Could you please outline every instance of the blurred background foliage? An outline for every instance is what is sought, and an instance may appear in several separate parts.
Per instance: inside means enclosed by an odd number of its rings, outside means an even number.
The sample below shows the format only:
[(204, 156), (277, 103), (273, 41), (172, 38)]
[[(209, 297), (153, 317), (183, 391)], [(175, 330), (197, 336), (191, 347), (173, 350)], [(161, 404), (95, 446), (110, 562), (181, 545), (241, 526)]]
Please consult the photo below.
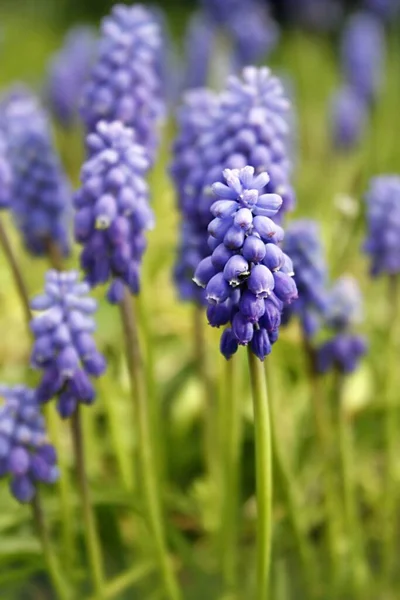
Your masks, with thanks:
[[(398, 139), (398, 109), (400, 94), (400, 45), (398, 31), (389, 32), (384, 87), (372, 112), (365, 139), (358, 149), (342, 154), (332, 152), (328, 119), (328, 98), (340, 80), (336, 37), (287, 28), (268, 62), (276, 72), (292, 77), (298, 120), (298, 161), (294, 180), (299, 204), (290, 219), (307, 215), (320, 221), (332, 278), (351, 272), (360, 283), (366, 301), (364, 331), (369, 339), (370, 351), (359, 370), (346, 381), (345, 403), (356, 424), (357, 482), (365, 518), (363, 524), (373, 562), (380, 536), (379, 523), (374, 517), (379, 507), (382, 460), (382, 386), (386, 367), (387, 305), (385, 282), (369, 280), (367, 262), (361, 251), (364, 234), (362, 197), (371, 176), (400, 170), (400, 145)], [(192, 307), (178, 302), (171, 275), (177, 241), (179, 217), (176, 210), (174, 194), (166, 170), (174, 124), (166, 125), (162, 151), (151, 176), (152, 196), (158, 224), (149, 236), (149, 248), (144, 261), (143, 292), (139, 299), (149, 371), (161, 407), (167, 439), (161, 455), (169, 473), (166, 498), (170, 523), (177, 524), (183, 534), (177, 538), (172, 530), (168, 539), (183, 561), (187, 599), (218, 598), (218, 548), (209, 543), (208, 532), (215, 532), (218, 522), (217, 493), (202, 476), (201, 391), (194, 373), (192, 330)], [(115, 309), (100, 301), (97, 338), (110, 363), (108, 373), (98, 384), (99, 398), (93, 409), (84, 412), (89, 474), (110, 578), (131, 565), (142, 565), (143, 575), (136, 592), (130, 590), (116, 594), (117, 598), (153, 599), (154, 571), (150, 549), (131, 489), (136, 475), (131, 468), (131, 454), (135, 444), (127, 375), (121, 353), (121, 330)], [(296, 323), (283, 331), (271, 357), (274, 402), (279, 411), (278, 434), (301, 495), (302, 518), (313, 541), (321, 538), (322, 519), (318, 485), (322, 467), (317, 458), (309, 400), (309, 384), (305, 375), (305, 358), (300, 351), (300, 332)], [(2, 0), (0, 4), (0, 83), (3, 88), (15, 81), (24, 81), (40, 92), (47, 64), (69, 25), (82, 20), (96, 22), (115, 4), (109, 0)], [(43, 568), (38, 541), (34, 537), (27, 508), (16, 504), (1, 483), (0, 502), (0, 597), (6, 599), (39, 599), (52, 597)], [(27, 368), (30, 345), (8, 267), (0, 255), (0, 374), (3, 381), (36, 380)], [(46, 492), (46, 510), (54, 535), (59, 536), (61, 555), (65, 549), (65, 514), (69, 512), (69, 525), (79, 542), (76, 578), (83, 578), (85, 561), (77, 499), (72, 487), (63, 483), (72, 477), (69, 435), (49, 408), (50, 436), (56, 441), (64, 474), (58, 493)], [(254, 517), (254, 473), (252, 417), (244, 359), (238, 383), (243, 397), (244, 433), (242, 459), (242, 489), (241, 554), (243, 597), (247, 599), (247, 567), (254, 559), (252, 528)], [(275, 505), (273, 599), (301, 598), (299, 578), (278, 481)], [(77, 186), (83, 155), (82, 133), (78, 128), (66, 133), (55, 126), (58, 147), (71, 180)], [(47, 262), (26, 255), (10, 220), (8, 224), (32, 296), (40, 291)], [(167, 12), (174, 35), (182, 33), (187, 15), (196, 3), (171, 1), (159, 3)], [(216, 376), (223, 372), (224, 363), (218, 352), (218, 332), (208, 331), (208, 347)], [(328, 376), (323, 385), (328, 399), (331, 382)], [(378, 598), (372, 578), (370, 600)], [(67, 264), (77, 265), (77, 248)], [(400, 577), (391, 597), (399, 597)], [(132, 545), (132, 539), (141, 539), (140, 550)], [(275, 2), (276, 14), (283, 16), (282, 7)], [(324, 574), (323, 555), (319, 566)]]

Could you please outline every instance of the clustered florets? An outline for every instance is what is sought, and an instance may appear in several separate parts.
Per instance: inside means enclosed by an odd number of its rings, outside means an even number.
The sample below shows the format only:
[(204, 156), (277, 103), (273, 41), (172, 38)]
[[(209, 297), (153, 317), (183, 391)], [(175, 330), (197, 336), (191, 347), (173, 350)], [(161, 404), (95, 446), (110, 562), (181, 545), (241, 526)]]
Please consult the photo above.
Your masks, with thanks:
[(0, 394), (6, 402), (0, 407), (0, 477), (10, 476), (10, 487), (13, 495), (19, 502), (28, 502), (32, 500), (35, 494), (35, 488), (38, 483), (53, 483), (57, 480), (59, 473), (56, 464), (56, 455), (54, 447), (49, 443), (46, 435), (44, 418), (41, 414), (35, 390), (22, 386), (0, 386)]
[(84, 90), (81, 114), (88, 131), (94, 131), (99, 121), (104, 120), (110, 122), (118, 120), (136, 131), (136, 140), (146, 148), (152, 160), (157, 146), (157, 125), (164, 112), (162, 96), (162, 83), (159, 72), (159, 65), (161, 49), (161, 34), (160, 27), (151, 11), (140, 5), (131, 6), (115, 5), (110, 16), (103, 19), (98, 57), (90, 78)]
[(393, 275), (400, 272), (400, 175), (383, 175), (372, 179), (369, 189), (366, 195), (368, 235), (364, 248), (371, 258), (371, 273), (375, 276), (385, 273)]
[(221, 340), (221, 350), (227, 359), (237, 350), (238, 344), (245, 345), (250, 344), (253, 351), (262, 361), (271, 350), (271, 345), (276, 341), (283, 307), (297, 297), (297, 290), (293, 278), (293, 269), (291, 261), (277, 245), (283, 238), (283, 229), (271, 220), (280, 208), (282, 200), (278, 195), (264, 192), (270, 178), (266, 172), (256, 175), (253, 167), (247, 166), (242, 169), (225, 169), (223, 174), (226, 183), (217, 182), (211, 187), (219, 199), (211, 205), (211, 214), (215, 217), (208, 225), (208, 244), (211, 254), (200, 262), (193, 277), (196, 284), (205, 288), (205, 297), (208, 303), (207, 314), (209, 322), (212, 326), (218, 327), (229, 323), (230, 327), (224, 330)]
[(95, 392), (90, 377), (98, 377), (104, 372), (106, 364), (104, 358), (98, 351), (92, 335), (95, 330), (95, 323), (91, 315), (97, 310), (97, 302), (87, 295), (90, 289), (87, 283), (79, 282), (79, 275), (76, 271), (60, 272), (50, 270), (46, 276), (45, 293), (33, 299), (31, 306), (34, 311), (41, 311), (31, 320), (31, 326), (35, 339), (31, 357), (32, 366), (43, 371), (43, 376), (37, 391), (38, 402), (46, 402), (57, 396), (59, 413), (64, 418), (70, 416), (76, 409), (79, 403), (91, 404), (95, 398)]
[(82, 186), (75, 195), (74, 202), (76, 210), (75, 221), (75, 234), (77, 241), (84, 245), (81, 257), (81, 263), (91, 287), (112, 280), (108, 293), (109, 301), (117, 303), (122, 300), (125, 284), (134, 293), (139, 292), (139, 276), (141, 258), (146, 246), (144, 232), (153, 226), (153, 214), (148, 203), (148, 188), (144, 175), (148, 168), (149, 163), (145, 150), (135, 142), (134, 132), (119, 122), (110, 123), (100, 122), (96, 128), (96, 132), (88, 136), (87, 143), (90, 155), (83, 167), (81, 173)]
[(356, 281), (351, 276), (343, 276), (336, 281), (329, 294), (326, 318), (326, 325), (334, 332), (334, 336), (326, 342), (320, 345), (317, 350), (317, 369), (323, 373), (335, 367), (345, 373), (353, 372), (357, 367), (361, 358), (365, 355), (367, 348), (367, 343), (364, 336), (355, 333), (351, 330), (362, 321), (362, 297)]
[(327, 269), (317, 223), (311, 220), (305, 219), (294, 221), (286, 228), (283, 249), (290, 257), (293, 263), (295, 280), (299, 295), (298, 299), (284, 310), (284, 320), (288, 321), (292, 314), (299, 315), (304, 335), (308, 338), (313, 336), (320, 328), (327, 306)]
[(35, 97), (24, 91), (14, 91), (3, 101), (0, 111), (0, 125), (6, 141), (8, 158), (11, 169), (11, 198), (10, 207), (28, 251), (35, 255), (44, 255), (48, 253), (50, 244), (55, 244), (63, 255), (68, 255), (70, 247), (68, 226), (71, 207), (71, 190), (54, 147), (49, 123), (45, 114)]
[(196, 255), (198, 260), (207, 256), (206, 236), (212, 200), (211, 185), (222, 178), (224, 168), (239, 169), (251, 164), (257, 173), (267, 170), (270, 176), (266, 191), (279, 194), (283, 200), (281, 212), (292, 207), (294, 199), (290, 182), (291, 165), (286, 148), (289, 127), (286, 118), (289, 105), (279, 80), (271, 76), (269, 69), (249, 67), (243, 70), (242, 77), (230, 76), (226, 90), (219, 96), (210, 95), (203, 90), (192, 91), (186, 98), (186, 105), (178, 117), (180, 122), (180, 133), (174, 147), (174, 158), (171, 171), (178, 194), (178, 201), (183, 213), (182, 230), (178, 264), (176, 270), (178, 288), (184, 291), (184, 297), (198, 298), (198, 294), (190, 289), (186, 279), (192, 277), (192, 261), (186, 257)]

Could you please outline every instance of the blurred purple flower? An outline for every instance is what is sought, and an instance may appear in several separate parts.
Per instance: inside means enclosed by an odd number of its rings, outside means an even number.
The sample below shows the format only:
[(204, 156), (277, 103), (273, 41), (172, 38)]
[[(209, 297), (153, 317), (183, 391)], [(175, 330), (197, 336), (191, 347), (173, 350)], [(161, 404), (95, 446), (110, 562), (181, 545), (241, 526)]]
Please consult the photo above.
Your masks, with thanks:
[(0, 385), (0, 394), (6, 402), (0, 407), (0, 477), (9, 476), (11, 493), (18, 501), (23, 503), (31, 501), (35, 495), (36, 487), (39, 483), (53, 484), (58, 478), (59, 472), (56, 463), (56, 453), (54, 448), (48, 441), (44, 419), (41, 413), (35, 390), (22, 386), (12, 386)]
[(90, 404), (94, 402), (96, 394), (90, 377), (98, 377), (104, 372), (106, 365), (104, 357), (99, 353), (92, 335), (96, 327), (92, 315), (97, 309), (97, 302), (88, 295), (90, 288), (88, 284), (79, 281), (79, 275), (77, 271), (61, 272), (50, 270), (46, 275), (44, 294), (34, 298), (31, 303), (32, 310), (41, 312), (30, 321), (35, 340), (31, 355), (31, 363), (34, 368), (42, 370), (43, 374), (37, 393), (38, 402), (47, 402), (56, 396), (58, 400), (57, 407), (61, 416), (66, 419), (76, 410), (78, 403)]
[(364, 132), (367, 118), (367, 107), (363, 98), (359, 97), (354, 89), (347, 86), (339, 89), (334, 95), (331, 102), (331, 113), (330, 111), (332, 141), (335, 148), (347, 150), (353, 148), (359, 143)]
[(59, 122), (66, 127), (70, 126), (76, 118), (81, 100), (83, 88), (88, 79), (97, 46), (97, 39), (92, 29), (86, 26), (78, 25), (69, 30), (63, 42), (62, 46), (52, 58), (48, 67), (47, 78), (45, 86), (45, 95), (50, 109)]

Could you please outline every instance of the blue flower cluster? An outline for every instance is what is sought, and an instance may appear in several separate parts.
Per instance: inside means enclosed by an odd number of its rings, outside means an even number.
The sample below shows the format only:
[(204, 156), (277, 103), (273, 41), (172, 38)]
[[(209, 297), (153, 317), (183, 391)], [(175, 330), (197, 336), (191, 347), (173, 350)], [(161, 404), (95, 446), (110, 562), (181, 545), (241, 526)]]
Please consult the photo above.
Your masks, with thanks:
[(194, 88), (201, 88), (208, 85), (212, 61), (215, 49), (216, 35), (216, 30), (209, 21), (206, 15), (201, 12), (195, 12), (190, 17), (186, 28), (184, 44), (185, 56), (185, 60), (183, 82), (183, 89), (188, 90)]
[(385, 35), (382, 23), (371, 14), (364, 12), (358, 12), (350, 16), (344, 30), (342, 38), (341, 56), (344, 78), (348, 85), (353, 88), (358, 95), (368, 103), (372, 102), (376, 97), (381, 85), (385, 52)]
[(383, 273), (392, 275), (400, 273), (400, 175), (384, 175), (373, 178), (366, 195), (368, 236), (363, 249), (371, 256), (371, 272), (374, 277)]
[(90, 156), (82, 168), (81, 174), (82, 186), (75, 195), (74, 202), (76, 210), (75, 223), (75, 234), (77, 241), (84, 246), (81, 256), (81, 265), (91, 286), (112, 281), (108, 291), (108, 299), (115, 304), (122, 300), (125, 284), (134, 293), (138, 293), (141, 258), (146, 246), (145, 231), (153, 227), (153, 215), (148, 202), (149, 191), (144, 175), (149, 166), (149, 161), (143, 147), (135, 143), (134, 132), (119, 122), (109, 123), (100, 121), (94, 133), (88, 135), (87, 142)]
[(353, 88), (344, 86), (340, 88), (333, 96), (332, 100), (331, 111), (332, 140), (335, 148), (342, 149), (350, 149), (357, 145), (360, 141), (365, 129), (367, 117), (367, 106), (363, 99), (357, 94)]
[(67, 255), (70, 249), (68, 228), (71, 209), (71, 194), (68, 182), (54, 147), (49, 124), (45, 114), (34, 97), (24, 92), (16, 91), (4, 100), (0, 109), (0, 126), (4, 133), (12, 176), (11, 194), (12, 200), (10, 206), (26, 247), (34, 255), (45, 255), (48, 251), (49, 243), (54, 243), (63, 255)]
[(239, 345), (250, 345), (255, 355), (262, 360), (270, 353), (272, 344), (277, 340), (282, 311), (285, 305), (297, 298), (297, 291), (293, 276), (293, 267), (290, 259), (277, 245), (283, 238), (283, 229), (270, 219), (277, 214), (283, 200), (277, 195), (265, 192), (270, 179), (266, 172), (256, 175), (253, 167), (247, 166), (241, 169), (225, 169), (223, 175), (226, 183), (217, 182), (211, 187), (218, 198), (211, 206), (211, 212), (214, 218), (208, 225), (209, 236), (208, 243), (211, 254), (202, 260), (195, 271), (194, 282), (205, 289), (205, 295), (208, 305), (207, 314), (210, 325), (217, 327), (230, 324), (224, 331), (221, 340), (221, 352), (228, 360), (236, 351)]
[(366, 9), (371, 10), (372, 14), (386, 21), (397, 16), (400, 10), (400, 3), (396, 0), (364, 0), (364, 4)]
[[(185, 276), (190, 270), (190, 263), (187, 259), (188, 252), (199, 259), (207, 256), (206, 237), (212, 200), (211, 184), (220, 180), (224, 168), (240, 169), (248, 165), (253, 166), (258, 174), (266, 169), (270, 176), (267, 192), (277, 193), (283, 198), (283, 204), (279, 214), (293, 207), (294, 195), (290, 184), (291, 164), (287, 151), (289, 103), (285, 96), (281, 82), (271, 74), (268, 68), (247, 67), (243, 70), (242, 77), (230, 76), (226, 89), (217, 97), (195, 90), (185, 98), (186, 107), (178, 117), (180, 129), (179, 135), (174, 147), (174, 158), (171, 170), (178, 196), (178, 201), (183, 213), (183, 222), (179, 255), (179, 264), (175, 272)], [(196, 292), (190, 293), (190, 288), (185, 281), (178, 281), (178, 287), (185, 290), (185, 297), (197, 298)]]
[(344, 276), (338, 279), (329, 294), (326, 323), (334, 333), (333, 337), (317, 348), (317, 368), (319, 372), (324, 373), (335, 367), (343, 373), (351, 373), (356, 369), (361, 359), (367, 351), (367, 343), (364, 336), (352, 332), (353, 327), (362, 321), (362, 297), (356, 281), (349, 276)]
[(66, 127), (70, 126), (76, 118), (81, 99), (83, 88), (89, 76), (97, 45), (97, 40), (92, 29), (84, 26), (75, 26), (68, 33), (61, 48), (54, 56), (49, 64), (45, 92), (46, 98), (52, 112), (61, 124)]
[(46, 433), (44, 419), (40, 412), (40, 408), (35, 390), (22, 386), (16, 386), (12, 387), (0, 385), (0, 395), (6, 400), (0, 408), (0, 477), (9, 476), (11, 493), (18, 501), (23, 503), (31, 501), (35, 495), (36, 487), (39, 483), (53, 483), (58, 479), (59, 473), (56, 463), (56, 453), (54, 448), (48, 441)]
[(297, 300), (284, 309), (284, 321), (288, 321), (292, 314), (297, 314), (301, 322), (304, 335), (309, 338), (316, 334), (320, 328), (327, 308), (327, 268), (318, 225), (315, 221), (305, 219), (292, 222), (286, 229), (282, 248), (290, 257), (293, 263), (295, 280), (299, 296)]
[(12, 175), (11, 166), (7, 154), (7, 144), (4, 135), (0, 133), (0, 209), (10, 208), (11, 197), (12, 179)]
[(43, 371), (42, 379), (37, 391), (38, 401), (44, 403), (57, 396), (58, 400), (57, 408), (63, 418), (69, 417), (76, 409), (79, 403), (92, 404), (95, 398), (95, 392), (90, 377), (98, 377), (104, 372), (106, 365), (104, 357), (99, 353), (92, 335), (95, 330), (95, 323), (91, 315), (97, 310), (97, 302), (87, 295), (90, 289), (88, 284), (79, 281), (79, 275), (76, 271), (62, 272), (51, 270), (47, 273), (44, 294), (36, 297), (31, 303), (31, 309), (41, 312), (31, 320), (31, 326), (35, 339), (31, 357), (32, 366)]
[(118, 120), (135, 130), (138, 142), (146, 148), (153, 159), (157, 144), (157, 126), (164, 113), (164, 105), (162, 97), (162, 83), (159, 71), (160, 53), (162, 52), (160, 27), (153, 13), (141, 5), (128, 6), (120, 4), (113, 7), (111, 15), (104, 19), (102, 25), (102, 34), (99, 46), (99, 54), (90, 79), (85, 87), (81, 112), (83, 120), (89, 132), (94, 131), (98, 122), (102, 120), (110, 122)]
[(277, 43), (279, 36), (278, 26), (272, 18), (266, 5), (261, 0), (248, 0), (244, 3), (240, 0), (202, 0), (202, 6), (211, 26), (223, 28), (233, 41), (233, 62), (237, 69), (246, 65), (255, 63), (265, 58), (267, 54), (273, 50)]

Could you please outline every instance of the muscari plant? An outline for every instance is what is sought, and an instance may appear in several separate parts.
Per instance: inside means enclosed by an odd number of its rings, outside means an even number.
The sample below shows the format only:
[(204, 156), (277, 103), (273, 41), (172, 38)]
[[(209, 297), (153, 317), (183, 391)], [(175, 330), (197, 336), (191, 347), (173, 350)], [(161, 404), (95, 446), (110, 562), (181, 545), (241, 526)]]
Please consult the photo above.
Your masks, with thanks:
[[(275, 596), (277, 575), (270, 568), (273, 530), (287, 519), (301, 565), (306, 598), (323, 598), (327, 587), (334, 597), (364, 597), (369, 574), (355, 479), (355, 449), (352, 437), (355, 421), (346, 404), (346, 385), (367, 350), (365, 339), (354, 330), (361, 318), (361, 297), (354, 282), (342, 277), (331, 287), (318, 226), (308, 219), (281, 226), (294, 201), (289, 142), (288, 103), (280, 83), (266, 68), (247, 67), (240, 76), (232, 76), (220, 95), (204, 89), (188, 93), (178, 119), (178, 136), (174, 143), (172, 171), (181, 218), (179, 252), (175, 275), (181, 297), (195, 302), (197, 317), (221, 330), (220, 349), (225, 359), (222, 387), (211, 371), (210, 382), (214, 400), (223, 392), (227, 401), (212, 414), (221, 421), (215, 453), (209, 457), (217, 466), (215, 483), (223, 489), (214, 509), (221, 522), (218, 545), (223, 579), (219, 593), (264, 599)], [(33, 340), (31, 364), (39, 378), (35, 389), (2, 387), (0, 391), (6, 401), (0, 413), (1, 474), (9, 478), (13, 496), (21, 502), (31, 504), (54, 588), (63, 600), (89, 591), (70, 575), (70, 563), (61, 572), (39, 501), (40, 484), (69, 485), (65, 461), (55, 438), (61, 471), (59, 483), (55, 452), (46, 432), (42, 404), (53, 435), (50, 400), (54, 399), (60, 417), (70, 421), (90, 575), (96, 598), (117, 597), (136, 584), (141, 597), (149, 597), (152, 581), (142, 587), (141, 577), (156, 569), (161, 575), (163, 598), (193, 597), (191, 554), (214, 548), (214, 530), (199, 525), (197, 513), (189, 522), (194, 531), (186, 535), (188, 505), (174, 506), (177, 492), (161, 467), (157, 436), (163, 436), (153, 416), (160, 412), (143, 342), (143, 312), (137, 312), (147, 232), (155, 225), (147, 177), (155, 160), (163, 102), (159, 68), (162, 39), (155, 14), (142, 7), (117, 6), (103, 24), (99, 55), (84, 93), (82, 114), (87, 134), (85, 141), (86, 158), (81, 170), (81, 186), (73, 196), (75, 240), (82, 246), (80, 260), (84, 281), (78, 272), (65, 270), (65, 259), (69, 250), (68, 225), (70, 194), (52, 144), (47, 119), (33, 100), (16, 93), (2, 105), (1, 127), (5, 150), (0, 146), (0, 180), (2, 208), (12, 210), (30, 256), (42, 255), (58, 268), (47, 272), (44, 293), (34, 298), (27, 309)], [(144, 556), (154, 551), (155, 559), (113, 579), (108, 573), (107, 545), (94, 510), (84, 449), (87, 441), (81, 419), (82, 405), (94, 405), (98, 378), (105, 372), (107, 362), (94, 339), (97, 305), (89, 290), (102, 286), (98, 294), (120, 309), (132, 396), (134, 450), (128, 453), (139, 457), (139, 476), (129, 493), (138, 503), (132, 531), (125, 506), (122, 527), (129, 537), (139, 521), (145, 529)], [(279, 389), (274, 359), (285, 356), (285, 344), (298, 339), (293, 320), (299, 317), (304, 347), (310, 361), (309, 377), (314, 387), (314, 412), (323, 409), (322, 427), (328, 430), (319, 454), (322, 471), (329, 474), (316, 484), (317, 494), (301, 489), (303, 504), (280, 435)], [(375, 179), (367, 196), (369, 237), (364, 249), (372, 257), (372, 273), (389, 275), (392, 294), (397, 276), (397, 204), (399, 185), (396, 176)], [(254, 416), (257, 523), (250, 531), (239, 531), (244, 510), (239, 483), (243, 402), (236, 379), (240, 370), (241, 346), (247, 347)], [(394, 425), (391, 400), (387, 407), (388, 484), (385, 506), (386, 545), (382, 560), (388, 585), (391, 577), (394, 548), (390, 524), (394, 509)], [(331, 564), (323, 584), (312, 549), (320, 550), (320, 533), (300, 517), (305, 499), (317, 509)], [(338, 146), (350, 147), (358, 135), (360, 115), (342, 95), (338, 121)], [(235, 15), (234, 2), (228, 25), (247, 61), (262, 55), (256, 34), (251, 45), (242, 30), (255, 27)], [(243, 559), (247, 539), (257, 531), (256, 561)], [(256, 583), (241, 581), (239, 570), (247, 562), (257, 571)], [(275, 496), (276, 516), (272, 510), (272, 463), (280, 482)], [(202, 350), (218, 363), (216, 349), (209, 341)], [(283, 324), (289, 324), (281, 343), (269, 358)], [(13, 255), (7, 254), (21, 283), (25, 279)], [(336, 459), (340, 467), (340, 488), (332, 477)], [(332, 386), (333, 408), (324, 392)], [(98, 414), (95, 407), (85, 412), (94, 420)], [(141, 541), (135, 537), (135, 563)], [(112, 323), (115, 307), (109, 306), (108, 318)], [(119, 402), (116, 392), (109, 401)]]

